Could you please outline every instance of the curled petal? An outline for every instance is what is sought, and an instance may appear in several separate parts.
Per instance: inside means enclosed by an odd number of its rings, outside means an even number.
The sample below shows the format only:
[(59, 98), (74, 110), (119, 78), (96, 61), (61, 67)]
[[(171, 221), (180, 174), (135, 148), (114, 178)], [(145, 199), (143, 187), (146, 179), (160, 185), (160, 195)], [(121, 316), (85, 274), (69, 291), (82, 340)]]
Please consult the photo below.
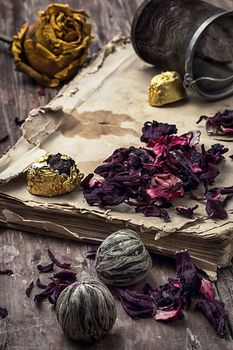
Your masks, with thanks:
[(209, 300), (201, 299), (197, 304), (197, 308), (199, 308), (214, 327), (216, 331), (220, 336), (224, 336), (226, 333), (226, 312), (224, 307), (224, 303), (220, 301), (215, 299), (213, 300)]

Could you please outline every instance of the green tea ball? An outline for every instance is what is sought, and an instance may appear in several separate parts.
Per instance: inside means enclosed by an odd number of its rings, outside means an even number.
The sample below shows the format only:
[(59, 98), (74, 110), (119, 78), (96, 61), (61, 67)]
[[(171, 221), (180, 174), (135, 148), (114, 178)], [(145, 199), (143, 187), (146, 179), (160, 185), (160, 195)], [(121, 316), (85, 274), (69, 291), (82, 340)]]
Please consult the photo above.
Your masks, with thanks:
[(127, 286), (135, 284), (143, 279), (152, 268), (152, 260), (147, 250), (137, 233), (128, 229), (122, 229), (112, 234), (105, 239), (100, 246), (97, 252), (95, 262), (95, 266), (99, 279), (106, 284), (114, 286)]
[(89, 279), (90, 280), (78, 281), (64, 289), (57, 300), (56, 309), (56, 313), (58, 321), (64, 332), (67, 336), (75, 340), (85, 342), (93, 342), (103, 337), (110, 331), (114, 324), (116, 319), (116, 308), (114, 299), (107, 287), (97, 280)]

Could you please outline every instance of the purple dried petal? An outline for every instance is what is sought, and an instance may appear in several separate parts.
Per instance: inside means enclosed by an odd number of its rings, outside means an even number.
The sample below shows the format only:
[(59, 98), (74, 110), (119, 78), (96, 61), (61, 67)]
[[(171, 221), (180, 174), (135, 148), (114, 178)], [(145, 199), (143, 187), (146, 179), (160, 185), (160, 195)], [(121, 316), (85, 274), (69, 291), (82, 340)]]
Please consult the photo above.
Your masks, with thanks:
[(172, 309), (176, 309), (177, 307), (181, 305), (182, 301), (183, 291), (183, 286), (179, 279), (175, 278), (173, 279), (169, 279), (168, 283), (165, 284), (154, 290), (153, 290), (149, 284), (146, 284), (144, 289), (144, 293), (150, 295), (154, 300), (157, 306), (160, 308), (168, 307)]
[(208, 149), (205, 155), (206, 160), (211, 163), (216, 164), (220, 164), (220, 163), (224, 158), (223, 154), (224, 154), (229, 151), (229, 149), (218, 143), (213, 145), (212, 145), (210, 149)]
[(27, 286), (26, 293), (27, 297), (30, 297), (32, 291), (34, 287), (34, 282), (32, 281), (28, 287)]
[(8, 312), (6, 308), (1, 308), (0, 306), (0, 316), (3, 320), (8, 314)]
[(67, 281), (72, 283), (76, 281), (77, 280), (76, 275), (77, 274), (72, 271), (68, 270), (63, 270), (55, 274), (54, 275), (53, 277), (57, 279), (59, 279), (63, 281)]
[(70, 284), (72, 283), (72, 282), (68, 284), (67, 283), (65, 284), (57, 283), (57, 285), (52, 294), (50, 296), (49, 294), (48, 300), (51, 304), (56, 305), (57, 300), (62, 291)]
[(226, 211), (220, 198), (221, 198), (221, 196), (220, 194), (212, 195), (212, 196), (208, 194), (206, 196), (207, 203), (206, 201), (206, 211), (209, 217), (215, 219), (220, 219), (222, 220), (227, 218), (228, 216)]
[(58, 260), (56, 258), (50, 249), (48, 249), (48, 254), (52, 262), (57, 266), (63, 269), (65, 269), (70, 270), (71, 268), (71, 264), (67, 263), (62, 263)]
[(156, 307), (154, 302), (153, 300), (149, 295), (141, 294), (135, 291), (126, 290), (122, 289), (118, 289), (118, 292), (120, 296), (121, 303), (125, 311), (130, 317), (135, 318), (146, 318), (154, 316), (156, 311)]
[(227, 110), (227, 109), (222, 112), (217, 112), (214, 116), (210, 117), (206, 116), (201, 116), (197, 122), (198, 123), (202, 121), (202, 120), (206, 120), (206, 129), (208, 134), (211, 135), (228, 135), (233, 134), (233, 110)]
[(150, 140), (155, 140), (161, 137), (162, 136), (168, 135), (175, 134), (177, 133), (177, 129), (175, 125), (164, 123), (160, 123), (156, 121), (151, 122), (147, 121), (149, 122), (144, 123), (144, 127), (142, 129), (142, 134), (141, 139), (140, 137), (141, 142), (147, 142)]
[(9, 135), (6, 135), (0, 138), (0, 144), (3, 143), (9, 139)]
[(45, 299), (53, 293), (55, 288), (56, 288), (56, 283), (54, 282), (50, 282), (46, 289), (45, 289), (40, 293), (36, 295), (35, 294), (34, 300), (35, 302), (39, 302)]
[(13, 273), (13, 271), (9, 269), (4, 269), (6, 270), (0, 270), (0, 275), (12, 275)]
[(206, 298), (204, 299), (210, 300), (214, 300), (215, 298), (215, 291), (211, 282), (208, 280), (204, 278), (202, 278), (200, 290), (200, 293)]
[(184, 216), (189, 218), (192, 219), (194, 218), (194, 213), (193, 215), (194, 209), (195, 211), (198, 207), (198, 205), (196, 205), (193, 207), (187, 207), (180, 205), (178, 206), (176, 206), (175, 209), (179, 214), (184, 215)]
[(52, 271), (54, 267), (54, 263), (50, 263), (52, 264), (44, 265), (40, 265), (42, 264), (37, 265), (37, 269), (42, 273), (47, 273)]
[(136, 212), (139, 212), (144, 214), (144, 216), (149, 217), (158, 217), (162, 218), (165, 222), (170, 222), (170, 217), (167, 211), (164, 209), (160, 207), (155, 204), (154, 205), (142, 206), (137, 206), (135, 209)]
[(47, 287), (47, 285), (42, 283), (41, 282), (39, 278), (38, 277), (36, 283), (38, 287), (42, 289), (46, 289)]
[(25, 119), (21, 119), (18, 117), (16, 117), (15, 120), (15, 122), (17, 126), (21, 126), (25, 121)]
[(45, 88), (41, 86), (38, 90), (38, 95), (41, 97), (45, 96)]
[(183, 286), (183, 291), (184, 299), (186, 306), (190, 306), (192, 299), (198, 295), (201, 285), (201, 278), (195, 266), (192, 262), (189, 254), (186, 250), (184, 251), (180, 251), (176, 253), (176, 265), (177, 277), (181, 279), (180, 280)]
[(175, 319), (182, 318), (183, 316), (183, 314), (180, 308), (179, 306), (179, 308), (170, 310), (166, 310), (158, 309), (155, 316), (155, 320), (158, 321), (170, 321)]
[(196, 123), (197, 124), (198, 124), (203, 120), (207, 120), (208, 118), (208, 116), (202, 115), (202, 117), (201, 115)]
[(98, 248), (93, 248), (89, 250), (85, 253), (85, 258), (92, 260), (93, 260), (95, 259)]
[(218, 300), (209, 300), (201, 299), (197, 304), (197, 308), (201, 310), (209, 321), (214, 327), (217, 332), (220, 336), (224, 336), (226, 333), (226, 319), (227, 315), (224, 307), (224, 303)]
[(162, 174), (157, 174), (151, 179), (151, 183), (150, 187), (146, 190), (147, 193), (153, 200), (160, 199), (171, 201), (179, 197), (182, 197), (184, 193), (182, 180), (170, 173), (160, 173)]

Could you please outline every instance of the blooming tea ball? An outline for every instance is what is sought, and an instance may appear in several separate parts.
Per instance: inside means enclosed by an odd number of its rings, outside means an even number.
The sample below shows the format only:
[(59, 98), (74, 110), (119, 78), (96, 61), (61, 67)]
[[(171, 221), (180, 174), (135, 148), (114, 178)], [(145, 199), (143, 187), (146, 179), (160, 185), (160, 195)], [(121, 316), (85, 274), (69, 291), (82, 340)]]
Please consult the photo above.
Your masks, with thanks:
[(100, 246), (97, 252), (95, 262), (95, 266), (98, 276), (104, 283), (115, 286), (127, 286), (135, 284), (143, 279), (152, 268), (152, 260), (147, 250), (137, 233), (128, 229), (122, 229), (112, 234), (105, 239)]
[(93, 342), (103, 337), (110, 331), (114, 324), (116, 319), (116, 308), (114, 299), (112, 295), (105, 285), (98, 281), (93, 279), (88, 279), (90, 280), (78, 281), (72, 284), (62, 291), (57, 301), (56, 308), (56, 313), (58, 321), (64, 332), (67, 336), (75, 340), (85, 342)]

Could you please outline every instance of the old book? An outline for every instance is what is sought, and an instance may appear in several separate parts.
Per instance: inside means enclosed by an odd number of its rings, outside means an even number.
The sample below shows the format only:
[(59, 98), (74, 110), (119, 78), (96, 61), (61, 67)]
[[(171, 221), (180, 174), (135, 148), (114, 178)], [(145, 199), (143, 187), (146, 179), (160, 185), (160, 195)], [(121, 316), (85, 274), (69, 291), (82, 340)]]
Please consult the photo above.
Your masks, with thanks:
[[(26, 188), (26, 170), (31, 163), (48, 152), (53, 153), (61, 152), (68, 154), (77, 161), (80, 170), (87, 175), (103, 162), (117, 147), (144, 146), (140, 142), (141, 130), (144, 122), (154, 120), (176, 124), (179, 134), (198, 128), (201, 132), (201, 142), (208, 147), (217, 141), (207, 135), (204, 125), (196, 126), (196, 122), (201, 114), (213, 115), (216, 111), (231, 107), (232, 97), (212, 104), (193, 96), (185, 102), (163, 108), (154, 108), (148, 105), (147, 89), (150, 80), (156, 72), (153, 67), (147, 65), (137, 58), (130, 43), (125, 39), (118, 37), (108, 44), (88, 66), (67, 85), (59, 93), (48, 105), (32, 111), (23, 125), (23, 135), (12, 149), (0, 159), (0, 224), (10, 227), (31, 232), (90, 242), (100, 242), (116, 229), (127, 227), (138, 232), (149, 250), (171, 256), (179, 249), (188, 249), (198, 265), (206, 270), (210, 276), (215, 277), (217, 267), (229, 265), (232, 259), (233, 231), (232, 225), (233, 215), (233, 204), (229, 202), (227, 209), (229, 215), (227, 220), (214, 221), (208, 218), (205, 211), (205, 205), (200, 203), (194, 219), (188, 219), (171, 213), (171, 222), (166, 223), (159, 218), (145, 217), (139, 213), (135, 213), (134, 209), (125, 205), (104, 210), (87, 204), (80, 189), (68, 194), (52, 198), (45, 198), (31, 195)], [(221, 167), (221, 173), (217, 179), (216, 186), (232, 186), (233, 161), (227, 156), (233, 153), (233, 143), (222, 141), (230, 149)], [(196, 203), (185, 197), (181, 202), (192, 205)]]

